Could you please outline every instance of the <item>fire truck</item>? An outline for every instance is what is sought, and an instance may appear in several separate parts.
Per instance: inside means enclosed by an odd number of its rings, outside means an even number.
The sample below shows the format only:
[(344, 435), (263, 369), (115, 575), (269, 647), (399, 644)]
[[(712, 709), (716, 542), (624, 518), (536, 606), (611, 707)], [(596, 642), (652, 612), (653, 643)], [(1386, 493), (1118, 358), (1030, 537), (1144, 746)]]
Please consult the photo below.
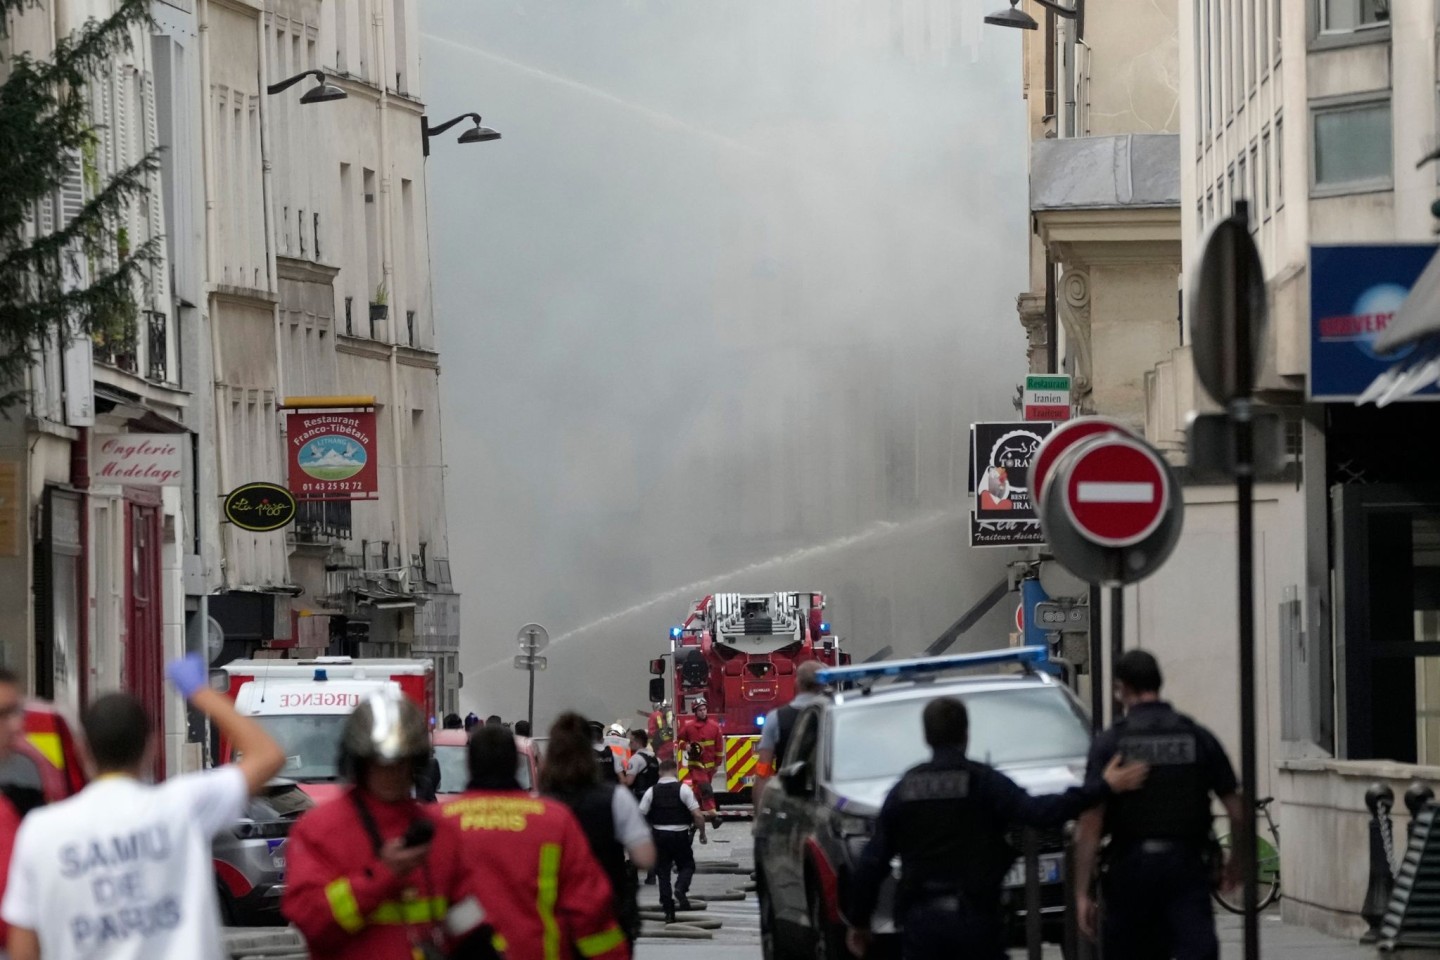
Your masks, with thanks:
[[(839, 638), (832, 636), (824, 615), (825, 597), (819, 592), (782, 592), (767, 594), (715, 593), (695, 603), (687, 618), (669, 631), (669, 655), (651, 660), (649, 698), (653, 704), (668, 703), (674, 719), (665, 725), (668, 731), (678, 730), (694, 713), (694, 701), (703, 697), (723, 733), (723, 747), (713, 781), (713, 791), (722, 816), (749, 816), (761, 730), (768, 712), (788, 703), (795, 696), (795, 669), (802, 662), (815, 659), (833, 667), (850, 663), (850, 656), (841, 652)], [(657, 754), (666, 756), (673, 744), (656, 744)], [(684, 778), (685, 757), (678, 756)]]

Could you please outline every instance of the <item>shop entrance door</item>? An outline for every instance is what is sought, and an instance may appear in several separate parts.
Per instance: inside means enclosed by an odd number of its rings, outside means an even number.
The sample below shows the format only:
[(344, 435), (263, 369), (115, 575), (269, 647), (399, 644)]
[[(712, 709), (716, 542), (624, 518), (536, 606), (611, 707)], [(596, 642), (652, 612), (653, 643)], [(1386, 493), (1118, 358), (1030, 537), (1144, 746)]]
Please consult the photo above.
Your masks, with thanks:
[(1336, 589), (1336, 643), (1338, 711), (1342, 756), (1351, 759), (1385, 759), (1418, 764), (1440, 764), (1440, 487), (1427, 485), (1378, 484), (1337, 486), (1331, 490), (1334, 515), (1333, 563)]
[(163, 616), (161, 598), (161, 510), (158, 498), (126, 491), (126, 539), (127, 545), (125, 687), (143, 702), (155, 722), (157, 741), (155, 775), (158, 780), (165, 775), (163, 678)]

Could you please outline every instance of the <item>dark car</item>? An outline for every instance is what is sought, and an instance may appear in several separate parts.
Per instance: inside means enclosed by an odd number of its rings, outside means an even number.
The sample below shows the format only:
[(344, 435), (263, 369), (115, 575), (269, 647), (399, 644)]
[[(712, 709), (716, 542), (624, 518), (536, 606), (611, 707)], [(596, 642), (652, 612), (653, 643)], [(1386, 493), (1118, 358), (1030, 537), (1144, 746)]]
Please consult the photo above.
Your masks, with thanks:
[[(778, 777), (768, 785), (758, 804), (755, 844), (763, 946), (767, 960), (820, 957), (846, 958), (843, 911), (853, 871), (887, 793), (906, 769), (929, 758), (920, 714), (928, 701), (941, 696), (962, 697), (970, 712), (970, 757), (995, 765), (1032, 794), (1059, 792), (1082, 781), (1090, 739), (1088, 719), (1069, 690), (1043, 673), (976, 676), (938, 675), (943, 662), (953, 671), (1010, 657), (979, 655), (904, 662), (891, 668), (898, 681), (844, 691), (806, 708), (795, 721)], [(1059, 939), (1064, 910), (1062, 833), (1057, 831), (1040, 834), (1042, 911), (1048, 939)], [(893, 904), (900, 863), (896, 860), (872, 922), (882, 955), (894, 950), (884, 935), (894, 934)], [(1006, 903), (1018, 934), (1024, 923), (1024, 868), (1019, 858), (1006, 881)], [(907, 682), (907, 665), (928, 664), (913, 669), (925, 682)], [(864, 678), (862, 667), (834, 672)], [(886, 664), (869, 664), (878, 676)]]
[(226, 926), (284, 925), (285, 921), (280, 913), (280, 899), (284, 891), (288, 835), (295, 821), (316, 803), (294, 781), (278, 779), (269, 782), (263, 792), (250, 800), (244, 816), (227, 832), (216, 836), (212, 843), (212, 853), (218, 886), (222, 919)]

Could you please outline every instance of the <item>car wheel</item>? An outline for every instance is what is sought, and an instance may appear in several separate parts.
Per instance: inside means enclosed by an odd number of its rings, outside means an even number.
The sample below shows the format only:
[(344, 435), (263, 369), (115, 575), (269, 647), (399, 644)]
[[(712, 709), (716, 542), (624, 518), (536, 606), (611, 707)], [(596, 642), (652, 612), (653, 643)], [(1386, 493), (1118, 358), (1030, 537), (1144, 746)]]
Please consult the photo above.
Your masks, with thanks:
[(220, 918), (223, 926), (228, 927), (238, 926), (237, 912), (232, 898), (229, 892), (221, 885), (218, 890), (217, 900), (219, 908)]
[(778, 948), (773, 902), (762, 879), (757, 884), (757, 894), (762, 956), (763, 960), (783, 960)]
[(850, 955), (844, 941), (844, 931), (836, 925), (830, 923), (825, 915), (825, 908), (816, 883), (807, 883), (807, 898), (808, 912), (811, 929), (814, 960), (848, 960)]

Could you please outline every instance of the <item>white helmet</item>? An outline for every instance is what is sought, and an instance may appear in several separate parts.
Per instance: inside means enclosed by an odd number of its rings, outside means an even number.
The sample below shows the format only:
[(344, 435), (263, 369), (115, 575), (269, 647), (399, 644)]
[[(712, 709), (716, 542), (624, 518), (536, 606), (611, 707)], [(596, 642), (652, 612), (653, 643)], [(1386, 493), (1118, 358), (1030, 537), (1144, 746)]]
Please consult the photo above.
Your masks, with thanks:
[(620, 736), (625, 736), (629, 734), (623, 723), (617, 722), (610, 725), (607, 732), (610, 734)]

